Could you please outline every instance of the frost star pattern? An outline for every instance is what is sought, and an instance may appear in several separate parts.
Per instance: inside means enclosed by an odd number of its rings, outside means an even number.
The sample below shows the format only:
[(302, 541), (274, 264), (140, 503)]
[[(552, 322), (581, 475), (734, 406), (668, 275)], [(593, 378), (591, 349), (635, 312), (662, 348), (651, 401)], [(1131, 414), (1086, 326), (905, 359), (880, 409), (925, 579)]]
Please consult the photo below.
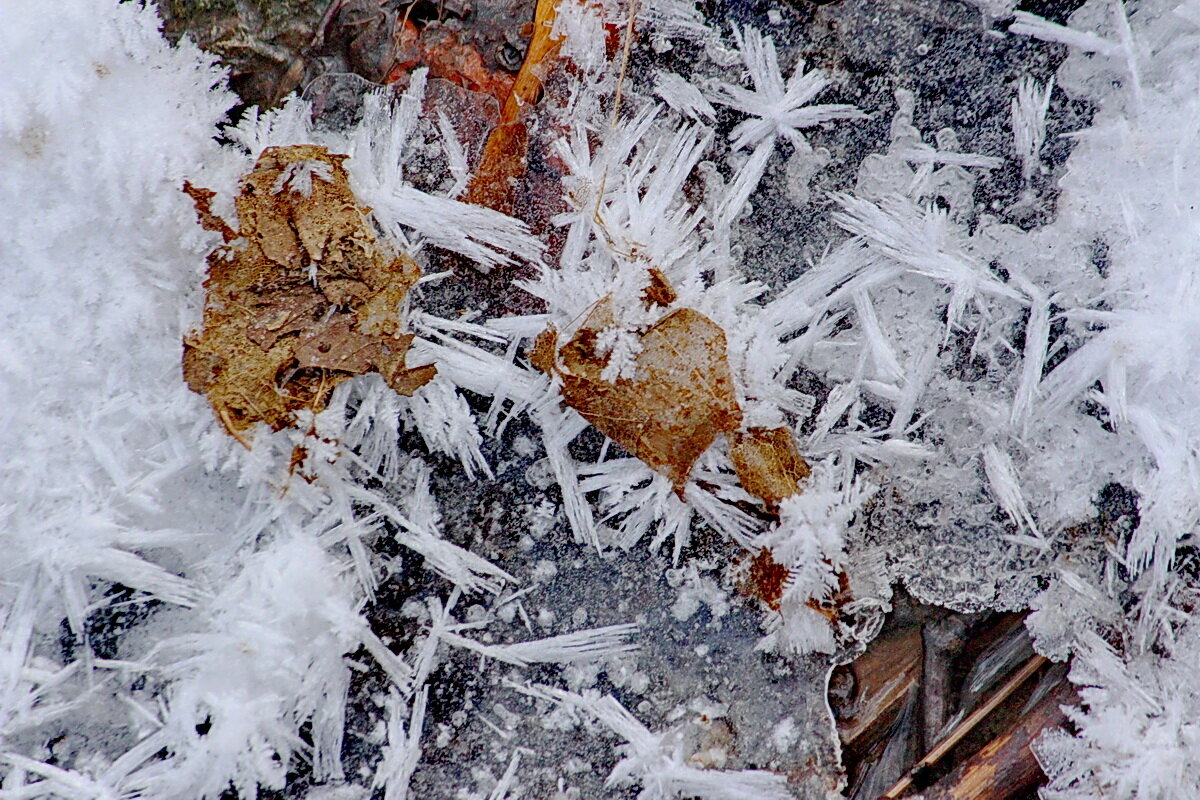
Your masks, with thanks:
[[(0, 83), (0, 270), (5, 271), (0, 352), (0, 542), (0, 797), (187, 799), (311, 790), (309, 797), (574, 798), (581, 791), (643, 798), (819, 796), (839, 781), (824, 707), (809, 722), (744, 720), (743, 752), (724, 745), (731, 729), (685, 721), (696, 701), (660, 677), (674, 640), (638, 617), (649, 610), (729, 636), (747, 609), (728, 594), (738, 577), (756, 585), (762, 629), (736, 640), (747, 666), (757, 645), (794, 674), (831, 662), (870, 639), (898, 581), (921, 599), (972, 609), (1032, 609), (1027, 626), (1040, 653), (1070, 663), (1083, 704), (1038, 746), (1052, 799), (1190, 797), (1199, 783), (1195, 537), (1200, 526), (1199, 163), (1200, 2), (1088, 0), (1060, 25), (996, 0), (969, 0), (1003, 32), (1069, 48), (1057, 74), (1020, 75), (1000, 105), (1012, 135), (1005, 148), (959, 129), (921, 130), (928, 100), (904, 88), (874, 109), (838, 102), (839, 76), (799, 63), (785, 76), (776, 42), (750, 26), (721, 33), (684, 0), (561, 2), (547, 20), (545, 98), (522, 112), (564, 174), (539, 225), (465, 201), (475, 157), (450, 118), (426, 101), (434, 84), (418, 69), (402, 92), (369, 92), (348, 129), (317, 127), (304, 99), (223, 123), (233, 99), (211, 60), (185, 41), (168, 46), (152, 7), (64, 0), (51, 17), (30, 0), (18, 0), (0, 32), (8, 79)], [(200, 289), (204, 260), (218, 243), (284, 265), (292, 311), (328, 328), (377, 301), (392, 353), (289, 350), (283, 386), (313, 369), (338, 374), (259, 426), (229, 424), (250, 447), (237, 445), (179, 375), (180, 341), (212, 314)], [(263, 151), (298, 155), (257, 176), (261, 197), (302, 211), (337, 189), (337, 214), (388, 287), (296, 253), (346, 244), (325, 234), (278, 249), (256, 231), (237, 185)], [(519, 264), (542, 313), (496, 318), (434, 312), (433, 291), (456, 276), (420, 272), (449, 253), (492, 278)], [(662, 345), (713, 343), (700, 437), (683, 443), (634, 387), (662, 376)], [(746, 263), (780, 196), (805, 206), (832, 230), (804, 260), (791, 249), (766, 266)], [(511, 479), (516, 462), (535, 491), (509, 541), (462, 533), (504, 524), (465, 520), (455, 480), (483, 495)], [(583, 598), (587, 568), (619, 573), (631, 564), (662, 571), (658, 610), (607, 597), (550, 608), (563, 580)], [(864, 114), (887, 124), (885, 140), (836, 178), (833, 139)], [(1067, 100), (1095, 107), (1064, 165), (1049, 163), (1054, 123)], [(1004, 222), (1037, 203), (1051, 178), (1058, 196), (1050, 221), (1028, 229)], [(702, 560), (688, 544), (705, 525), (727, 541)], [(629, 62), (607, 48), (605, 31), (636, 30)], [(1009, 209), (987, 195), (1005, 169), (1020, 195)], [(787, 753), (813, 754), (812, 776), (785, 778)], [(637, 419), (618, 425), (584, 400), (591, 394)], [(469, 770), (439, 771), (439, 758), (472, 747)], [(752, 265), (783, 280), (768, 286), (744, 277)], [(586, 764), (575, 750), (581, 732), (594, 736)], [(204, 231), (180, 186), (206, 207)], [(437, 367), (406, 383), (407, 363)], [(691, 55), (660, 59), (679, 40)], [(396, 609), (380, 598), (405, 585)]]

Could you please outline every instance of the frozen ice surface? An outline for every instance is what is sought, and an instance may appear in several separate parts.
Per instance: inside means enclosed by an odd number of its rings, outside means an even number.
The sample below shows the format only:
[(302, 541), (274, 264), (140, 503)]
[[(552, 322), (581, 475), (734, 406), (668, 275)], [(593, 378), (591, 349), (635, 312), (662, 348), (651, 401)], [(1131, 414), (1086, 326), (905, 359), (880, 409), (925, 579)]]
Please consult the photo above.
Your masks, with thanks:
[[(470, 773), (484, 797), (489, 788), (485, 774), (497, 777), (515, 748), (528, 748), (518, 780), (528, 796), (552, 796), (555, 789), (576, 790), (580, 797), (637, 797), (636, 789), (603, 789), (604, 781), (617, 762), (612, 733), (586, 716), (522, 694), (522, 687), (550, 681), (573, 691), (611, 694), (652, 731), (677, 731), (685, 757), (704, 765), (704, 750), (720, 749), (720, 767), (802, 771), (802, 783), (821, 796), (836, 760), (823, 703), (825, 658), (803, 659), (794, 665), (762, 656), (754, 650), (759, 635), (757, 613), (736, 603), (718, 618), (708, 603), (683, 620), (674, 612), (678, 594), (668, 558), (637, 553), (616, 555), (602, 561), (585, 546), (560, 543), (566, 533), (561, 526), (529, 552), (529, 557), (559, 564), (556, 576), (529, 584), (534, 588), (519, 599), (523, 607), (509, 622), (495, 622), (487, 630), (506, 640), (558, 634), (578, 628), (636, 621), (638, 653), (564, 668), (515, 668), (502, 664), (485, 664), (468, 652), (456, 652), (434, 675), (440, 707), (435, 736), (414, 779), (414, 797), (435, 796)], [(825, 731), (820, 737), (803, 737), (784, 750), (774, 745), (770, 732), (787, 718), (802, 729)], [(537, 500), (492, 513), (496, 524), (525, 513)], [(815, 704), (795, 703), (797, 696), (818, 698)]]
[[(684, 1), (644, 0), (621, 113), (610, 114), (617, 73), (594, 32), (624, 25), (621, 3), (569, 5), (556, 23), (581, 79), (544, 103), (567, 121), (554, 145), (567, 170), (558, 251), (520, 220), (457, 201), (477, 140), (422, 105), (443, 88), (416, 72), (401, 93), (370, 93), (339, 120), (314, 127), (307, 102), (248, 116), (212, 140), (229, 99), (205, 56), (163, 43), (150, 8), (67, 2), (52, 23), (29, 4), (0, 30), (7, 79), (0, 87), (5, 342), (0, 347), (5, 564), (0, 573), (0, 797), (217, 797), (230, 786), (243, 796), (420, 798), (829, 796), (839, 789), (838, 751), (824, 693), (829, 666), (866, 646), (900, 581), (919, 599), (965, 610), (1030, 608), (1034, 646), (1053, 659), (1070, 658), (1085, 701), (1075, 728), (1042, 743), (1052, 797), (1183, 797), (1197, 785), (1195, 567), (1198, 483), (1196, 153), (1200, 11), (1195, 3), (1089, 1), (1073, 14), (1053, 4), (1016, 11), (1008, 2), (842, 3), (789, 9), (729, 2), (712, 28)], [(355, 190), (383, 230), (434, 270), (466, 256), (479, 270), (430, 278), (413, 293), (414, 355), (438, 362), (439, 378), (413, 399), (398, 398), (374, 378), (347, 383), (308, 428), (259, 435), (250, 451), (230, 442), (178, 376), (179, 341), (197, 318), (203, 254), (211, 247), (178, 188), (184, 178), (218, 189), (217, 211), (228, 215), (237, 177), (264, 145), (312, 142), (346, 152)], [(626, 302), (607, 335), (631, 357), (651, 315), (634, 314), (648, 265), (664, 271), (682, 299), (723, 327), (744, 413), (751, 424), (791, 428), (815, 471), (807, 494), (785, 502), (776, 522), (736, 483), (722, 442), (705, 453), (682, 497), (561, 404), (553, 383), (525, 363), (527, 345), (550, 321), (565, 327), (607, 294)], [(763, 545), (792, 571), (777, 614), (738, 594), (736, 571)], [(842, 571), (848, 591), (831, 624), (819, 607)], [(302, 192), (320, 174), (303, 172), (279, 188)]]

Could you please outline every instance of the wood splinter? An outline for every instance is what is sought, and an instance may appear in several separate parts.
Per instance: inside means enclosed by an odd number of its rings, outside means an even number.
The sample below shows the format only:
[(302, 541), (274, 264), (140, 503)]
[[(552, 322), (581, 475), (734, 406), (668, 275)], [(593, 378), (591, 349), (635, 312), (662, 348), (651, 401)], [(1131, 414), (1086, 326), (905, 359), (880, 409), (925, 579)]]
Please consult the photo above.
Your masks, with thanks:
[[(1024, 756), (1030, 742), (1045, 729), (1064, 720), (1055, 718), (1054, 711), (1062, 701), (1058, 687), (1034, 707), (1041, 712), (1026, 714), (1016, 728), (993, 741), (978, 754), (959, 766), (931, 790), (924, 792), (925, 800), (986, 800), (997, 795), (985, 793), (998, 788), (991, 775), (1008, 787), (1010, 779), (1027, 774), (1029, 762), (1037, 769), (1032, 752)], [(1038, 655), (1032, 658), (987, 700), (964, 719), (900, 780), (881, 796), (878, 800), (900, 800), (912, 787), (919, 772), (937, 763), (1021, 686), (1048, 662), (1044, 656)], [(1016, 765), (1002, 770), (998, 768), (999, 756), (1005, 756)], [(1052, 698), (1056, 698), (1051, 705), (1043, 707)]]

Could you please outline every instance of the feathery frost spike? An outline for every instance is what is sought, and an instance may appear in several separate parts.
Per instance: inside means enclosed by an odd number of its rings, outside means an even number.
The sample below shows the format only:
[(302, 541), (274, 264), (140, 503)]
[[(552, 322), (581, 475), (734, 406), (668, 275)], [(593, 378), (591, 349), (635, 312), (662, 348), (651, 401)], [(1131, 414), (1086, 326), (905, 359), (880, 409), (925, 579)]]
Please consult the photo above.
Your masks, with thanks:
[(967, 304), (985, 294), (1020, 302), (1026, 300), (1019, 292), (995, 279), (985, 266), (957, 248), (948, 230), (949, 220), (945, 213), (931, 206), (922, 209), (907, 199), (896, 196), (884, 198), (879, 205), (848, 195), (837, 195), (844, 210), (834, 214), (834, 221), (847, 230), (861, 237), (872, 247), (903, 265), (908, 271), (945, 284), (951, 288), (947, 325), (951, 327), (957, 325)]
[(637, 644), (628, 640), (638, 634), (638, 626), (634, 624), (621, 624), (602, 628), (585, 630), (527, 642), (503, 645), (484, 644), (450, 631), (440, 632), (440, 637), (449, 644), (465, 648), (500, 661), (520, 666), (536, 663), (568, 663), (597, 660), (610, 656), (635, 652), (639, 649)]
[(751, 90), (725, 83), (719, 84), (711, 96), (712, 100), (754, 117), (738, 124), (730, 134), (733, 149), (737, 150), (765, 139), (783, 136), (799, 148), (807, 151), (809, 145), (799, 130), (832, 120), (859, 118), (864, 115), (856, 108), (846, 104), (808, 105), (830, 82), (822, 70), (806, 71), (804, 61), (799, 61), (785, 84), (782, 76), (773, 39), (764, 36), (754, 28), (747, 27), (735, 33), (746, 69), (754, 86)]
[(1111, 55), (1119, 51), (1120, 45), (1090, 32), (1082, 31), (1051, 22), (1031, 12), (1017, 11), (1014, 15), (1014, 22), (1007, 28), (1011, 33), (1029, 36), (1045, 41), (1061, 43), (1085, 52), (1092, 52), (1104, 55)]
[(822, 70), (805, 71), (804, 61), (798, 61), (786, 84), (782, 76), (773, 39), (765, 37), (754, 28), (747, 27), (743, 30), (734, 30), (744, 64), (754, 86), (752, 90), (720, 82), (708, 98), (714, 102), (731, 107), (752, 117), (741, 122), (730, 132), (731, 148), (735, 151), (754, 144), (753, 153), (745, 165), (739, 169), (721, 206), (715, 228), (721, 231), (734, 221), (761, 180), (777, 138), (785, 137), (800, 151), (812, 150), (801, 130), (832, 120), (861, 118), (864, 114), (853, 106), (844, 104), (808, 105), (830, 82)]
[(686, 117), (711, 122), (715, 119), (715, 109), (696, 86), (676, 73), (661, 70), (655, 73), (655, 92), (674, 110)]
[(522, 749), (518, 748), (514, 750), (509, 762), (508, 766), (493, 790), (489, 795), (488, 800), (507, 800), (520, 760), (522, 753)]
[(515, 264), (515, 258), (534, 263), (541, 258), (542, 245), (530, 233), (526, 223), (488, 208), (426, 193), (403, 184), (393, 185), (389, 194), (370, 195), (376, 216), (389, 225), (409, 227), (419, 232), (429, 243), (465, 255), (476, 267), (485, 272), (495, 267)]
[(403, 717), (406, 706), (400, 694), (394, 691), (388, 695), (387, 704), (388, 715), (387, 728), (388, 740), (372, 781), (372, 789), (384, 788), (384, 800), (407, 800), (412, 776), (416, 769), (422, 753), (421, 740), (428, 699), (429, 690), (427, 686), (420, 689), (412, 703), (411, 712), (406, 726)]
[(992, 444), (987, 444), (983, 451), (984, 467), (989, 483), (1001, 506), (1015, 524), (1027, 530), (1034, 545), (1046, 550), (1049, 546), (1039, 530), (1022, 493), (1015, 467), (1010, 456)]
[(639, 785), (643, 788), (638, 796), (644, 800), (674, 800), (681, 797), (693, 797), (705, 800), (743, 800), (749, 796), (760, 800), (792, 800), (785, 776), (764, 770), (727, 770), (703, 769), (688, 763), (676, 730), (659, 735), (652, 732), (611, 696), (583, 695), (544, 686), (525, 688), (527, 693), (575, 707), (591, 715), (627, 742), (620, 749), (622, 758), (607, 779), (606, 785), (616, 787)]
[(1021, 165), (1023, 179), (1028, 183), (1034, 173), (1040, 166), (1041, 150), (1044, 143), (1046, 130), (1046, 117), (1054, 84), (1053, 78), (1043, 87), (1029, 75), (1022, 77), (1011, 107), (1011, 122), (1014, 139), (1014, 147)]
[(1019, 430), (1028, 420), (1037, 399), (1039, 384), (1044, 371), (1050, 328), (1050, 298), (1017, 270), (1010, 271), (1014, 284), (1028, 296), (1030, 305), (1030, 314), (1025, 330), (1025, 340), (1021, 370), (1014, 396), (1010, 416), (1010, 424)]

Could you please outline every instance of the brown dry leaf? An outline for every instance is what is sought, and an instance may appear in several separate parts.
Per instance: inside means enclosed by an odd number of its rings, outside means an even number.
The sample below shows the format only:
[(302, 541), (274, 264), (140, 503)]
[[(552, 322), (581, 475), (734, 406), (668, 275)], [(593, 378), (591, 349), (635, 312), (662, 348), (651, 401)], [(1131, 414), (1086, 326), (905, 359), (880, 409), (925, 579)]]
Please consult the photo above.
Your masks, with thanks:
[[(633, 378), (602, 379), (609, 358), (600, 349), (601, 336), (616, 323), (612, 294), (598, 300), (569, 341), (560, 345), (558, 331), (552, 324), (537, 337), (529, 354), (531, 364), (543, 373), (561, 376), (563, 399), (603, 433), (671, 480), (680, 497), (695, 462), (721, 433), (726, 434), (734, 467), (743, 488), (763, 501), (768, 510), (777, 513), (780, 501), (801, 492), (800, 483), (811, 475), (789, 428), (741, 427), (742, 417), (728, 363), (725, 332), (714, 321), (690, 308), (675, 309), (638, 335), (640, 349), (634, 360)], [(659, 269), (649, 268), (641, 299), (646, 309), (671, 306), (679, 296)]]
[(555, 334), (548, 332), (540, 337), (533, 358), (538, 367), (548, 366), (563, 379), (562, 398), (602, 432), (669, 479), (680, 496), (696, 460), (721, 433), (736, 430), (742, 420), (728, 363), (725, 333), (716, 323), (693, 309), (684, 308), (673, 311), (639, 335), (641, 348), (635, 360), (635, 377), (606, 381), (600, 378), (608, 359), (598, 351), (598, 336), (612, 321), (611, 298), (603, 299), (571, 339), (553, 353)]
[(558, 331), (552, 323), (537, 336), (529, 355), (530, 363), (538, 370), (549, 375), (554, 373), (555, 367)]
[(792, 432), (786, 427), (773, 428), (751, 427), (729, 435), (730, 453), (737, 475), (744, 489), (762, 499), (770, 510), (777, 510), (781, 499), (800, 493), (800, 482), (810, 476), (811, 470), (799, 453)]
[(242, 433), (261, 420), (277, 430), (295, 424), (294, 410), (322, 410), (335, 386), (357, 374), (378, 371), (395, 391), (408, 396), (437, 373), (433, 364), (409, 370), (404, 362), (413, 337), (403, 332), (402, 303), (421, 273), (414, 261), (381, 243), (352, 194), (342, 162), (347, 158), (315, 145), (266, 148), (242, 183), (235, 203), (241, 230), (236, 232), (208, 210), (213, 192), (188, 186), (203, 227), (238, 237), (210, 253), (203, 327), (184, 341), (183, 372), (190, 389), (206, 395), (228, 432), (246, 445)]

